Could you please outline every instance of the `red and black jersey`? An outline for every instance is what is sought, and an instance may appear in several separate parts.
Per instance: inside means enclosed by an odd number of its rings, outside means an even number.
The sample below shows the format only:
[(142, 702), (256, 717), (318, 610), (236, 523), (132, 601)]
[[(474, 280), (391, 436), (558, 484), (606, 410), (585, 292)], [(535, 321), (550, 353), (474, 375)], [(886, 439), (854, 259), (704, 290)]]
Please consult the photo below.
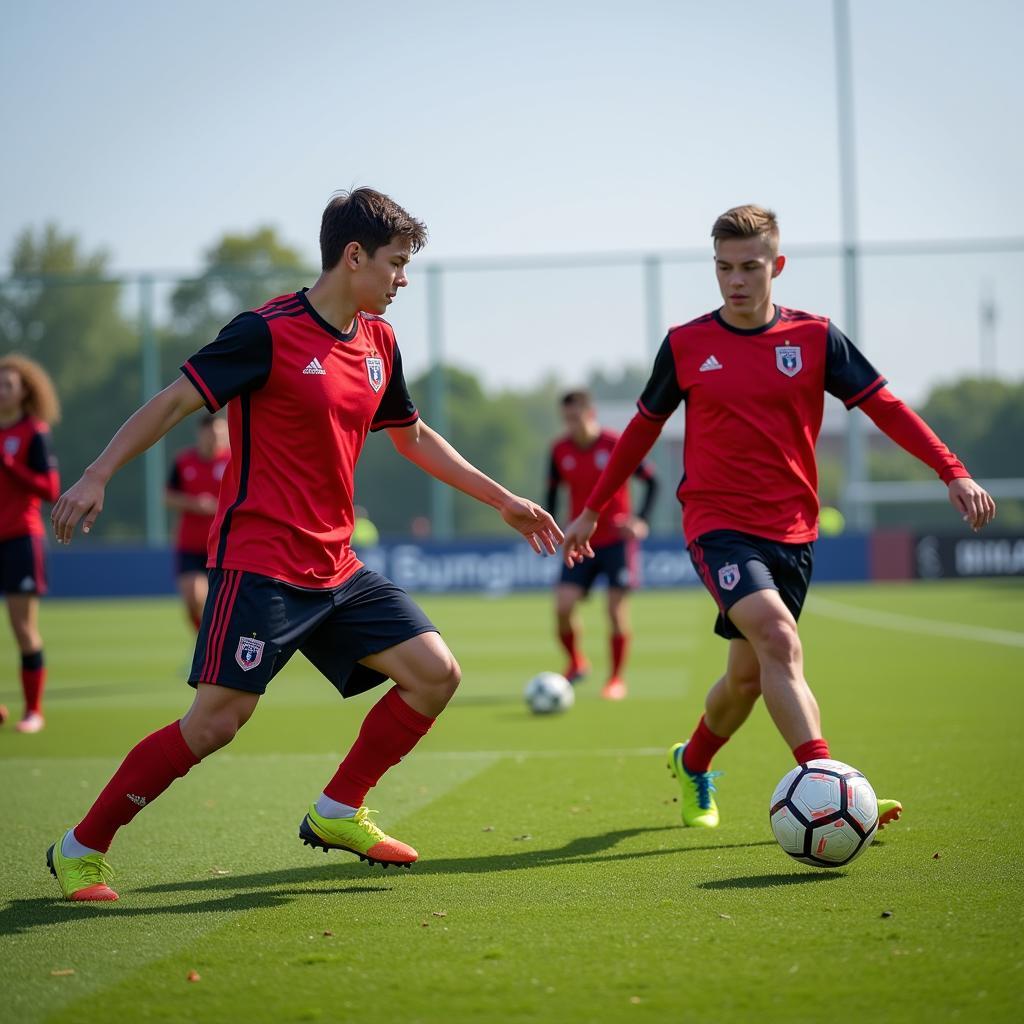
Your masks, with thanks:
[(60, 486), (56, 459), (51, 451), (49, 427), (46, 423), (27, 414), (14, 424), (0, 429), (0, 540), (29, 535), (42, 536), (45, 531), (40, 511), (43, 500), (53, 502), (58, 497)]
[[(561, 438), (553, 445), (550, 458), (548, 489), (548, 509), (553, 512), (558, 486), (563, 483), (568, 487), (570, 503), (570, 518), (574, 519), (583, 511), (588, 497), (609, 460), (618, 438), (617, 433), (602, 429), (597, 437), (589, 446), (580, 446), (569, 436)], [(631, 499), (628, 480), (615, 493), (608, 505), (603, 509), (591, 540), (592, 545), (606, 545), (622, 540), (621, 528), (631, 517)], [(655, 477), (650, 464), (643, 462), (633, 475), (647, 483), (648, 488), (639, 517), (647, 518), (655, 491)]]
[[(167, 483), (167, 491), (195, 497), (207, 496), (216, 498), (219, 494), (221, 482), (230, 456), (230, 448), (216, 452), (212, 459), (204, 459), (196, 448), (189, 448), (177, 453)], [(192, 511), (181, 511), (179, 520), (176, 544), (177, 550), (189, 552), (206, 552), (211, 529), (215, 517)]]
[(353, 524), (353, 473), (368, 430), (411, 425), (419, 418), (404, 381), (401, 358), (391, 326), (379, 317), (360, 313), (348, 334), (335, 329), (314, 310), (303, 291), (274, 299), (258, 310), (239, 314), (213, 341), (184, 364), (181, 371), (199, 391), (211, 413), (227, 404), (231, 457), (220, 488), (218, 509), (209, 541), (208, 567), (251, 571), (303, 587), (322, 588), (338, 586), (362, 565), (348, 546)]
[(662, 423), (685, 400), (684, 474), (677, 493), (683, 508), (684, 533), (690, 542), (710, 530), (733, 529), (784, 543), (804, 543), (817, 537), (818, 502), (815, 445), (821, 424), (826, 390), (853, 409), (883, 388), (887, 382), (828, 318), (778, 307), (770, 323), (747, 331), (729, 326), (717, 311), (670, 330), (659, 351), (651, 377), (637, 405), (641, 415)]

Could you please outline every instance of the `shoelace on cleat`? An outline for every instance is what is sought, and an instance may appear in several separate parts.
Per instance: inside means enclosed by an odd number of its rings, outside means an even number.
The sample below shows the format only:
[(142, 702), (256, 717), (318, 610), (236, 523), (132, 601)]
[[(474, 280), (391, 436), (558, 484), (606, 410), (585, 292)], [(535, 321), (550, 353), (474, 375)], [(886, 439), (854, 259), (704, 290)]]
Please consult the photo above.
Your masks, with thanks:
[(389, 838), (369, 816), (380, 812), (362, 806), (356, 813), (353, 820), (359, 825), (377, 841), (385, 841)]
[(710, 810), (711, 802), (711, 794), (717, 791), (713, 780), (724, 773), (718, 771), (709, 771), (698, 773), (687, 773), (697, 787), (698, 803), (702, 810)]
[(89, 854), (79, 859), (81, 864), (76, 872), (77, 878), (88, 885), (102, 884), (107, 885), (114, 879), (114, 870), (101, 854)]

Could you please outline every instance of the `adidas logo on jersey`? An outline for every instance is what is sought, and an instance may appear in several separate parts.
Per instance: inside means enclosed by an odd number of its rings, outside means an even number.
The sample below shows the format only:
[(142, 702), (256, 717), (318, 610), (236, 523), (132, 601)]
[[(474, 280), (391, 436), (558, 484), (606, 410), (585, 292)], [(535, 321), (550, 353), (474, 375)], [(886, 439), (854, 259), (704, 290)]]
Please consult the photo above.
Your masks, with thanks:
[(132, 793), (128, 793), (126, 798), (141, 808), (145, 806), (147, 802), (146, 798)]
[(317, 357), (314, 357), (304, 369), (302, 374), (322, 375), (327, 374)]
[(712, 354), (703, 362), (699, 369), (699, 372), (704, 372), (723, 369), (723, 365), (718, 361), (716, 357)]

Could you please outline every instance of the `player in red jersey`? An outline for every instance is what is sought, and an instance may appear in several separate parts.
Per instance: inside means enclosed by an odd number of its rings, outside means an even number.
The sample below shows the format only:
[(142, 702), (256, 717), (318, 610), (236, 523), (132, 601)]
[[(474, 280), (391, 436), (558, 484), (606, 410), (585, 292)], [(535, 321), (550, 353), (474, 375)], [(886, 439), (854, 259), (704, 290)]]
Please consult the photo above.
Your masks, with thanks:
[(428, 731), (460, 683), (460, 667), (428, 618), (399, 587), (362, 566), (348, 545), (353, 523), (353, 472), (368, 431), (385, 429), (399, 452), (429, 474), (493, 507), (539, 553), (555, 553), (562, 534), (548, 513), (485, 476), (421, 421), (406, 386), (392, 327), (379, 316), (407, 283), (406, 265), (426, 241), (426, 228), (386, 196), (366, 188), (332, 198), (323, 215), (320, 236), (323, 272), (312, 288), (282, 296), (233, 319), (212, 342), (183, 364), (181, 377), (132, 415), (82, 477), (57, 503), (51, 516), (58, 541), (68, 544), (79, 521), (87, 533), (103, 507), (105, 486), (115, 471), (204, 404), (212, 414), (226, 405), (232, 454), (222, 482), (209, 547), (210, 588), (189, 680), (196, 694), (186, 716), (142, 740), (129, 754), (82, 821), (51, 847), (46, 856), (67, 900), (116, 900), (104, 854), (118, 829), (209, 754), (229, 743), (249, 718), (270, 681), (299, 650), (347, 697), (392, 679), (395, 685), (370, 710), (350, 751), (302, 821), (298, 836), (316, 848), (346, 850), (375, 863), (409, 865), (417, 851), (379, 830), (364, 803), (367, 793)]
[(199, 422), (195, 446), (181, 451), (176, 457), (166, 487), (166, 504), (180, 513), (176, 544), (176, 566), (178, 587), (190, 620), (198, 633), (208, 592), (208, 580), (206, 568), (208, 540), (215, 516), (220, 485), (230, 454), (227, 421), (221, 416), (205, 416)]
[[(564, 552), (567, 566), (591, 555), (590, 539), (602, 509), (649, 450), (665, 421), (681, 402), (686, 402), (685, 473), (678, 490), (690, 557), (719, 608), (715, 631), (730, 642), (725, 672), (708, 693), (704, 715), (687, 743), (677, 743), (670, 752), (670, 764), (682, 787), (683, 824), (713, 828), (719, 821), (710, 766), (713, 756), (743, 724), (760, 696), (798, 763), (831, 756), (821, 730), (818, 705), (806, 681), (797, 622), (810, 579), (818, 515), (815, 443), (821, 424), (825, 391), (865, 413), (893, 440), (930, 467), (948, 484), (950, 502), (975, 531), (995, 517), (995, 502), (969, 475), (962, 464), (911, 409), (888, 391), (885, 380), (828, 318), (779, 307), (772, 302), (772, 282), (784, 269), (775, 214), (755, 205), (729, 209), (714, 224), (715, 264), (723, 305), (716, 311), (668, 332), (637, 407), (586, 507), (565, 533)], [(900, 816), (898, 801), (879, 801), (882, 823)]]
[[(582, 679), (590, 667), (580, 648), (576, 605), (587, 595), (596, 579), (603, 575), (606, 580), (611, 653), (609, 676), (602, 690), (602, 698), (619, 701), (628, 695), (623, 675), (630, 637), (627, 604), (628, 592), (637, 585), (638, 544), (649, 535), (647, 521), (658, 487), (652, 468), (643, 462), (633, 474), (647, 485), (641, 507), (636, 516), (632, 514), (628, 481), (621, 487), (601, 514), (591, 540), (595, 558), (563, 568), (555, 593), (558, 638), (569, 658), (565, 675), (573, 684)], [(568, 488), (571, 519), (580, 514), (615, 445), (619, 435), (600, 426), (591, 394), (582, 389), (564, 394), (560, 405), (567, 434), (556, 441), (551, 450), (546, 508), (554, 515), (559, 488), (563, 484)]]
[[(50, 447), (50, 425), (58, 421), (60, 407), (50, 375), (36, 362), (22, 355), (10, 354), (0, 357), (0, 581), (5, 597), (10, 624), (21, 656), (20, 677), (24, 700), (24, 714), (15, 727), (21, 733), (38, 733), (44, 726), (42, 700), (46, 677), (42, 639), (38, 625), (39, 597), (47, 592), (44, 550), (44, 527), (40, 512), (42, 501), (55, 501), (60, 490), (57, 464)], [(0, 724), (7, 718), (7, 709), (0, 706)]]

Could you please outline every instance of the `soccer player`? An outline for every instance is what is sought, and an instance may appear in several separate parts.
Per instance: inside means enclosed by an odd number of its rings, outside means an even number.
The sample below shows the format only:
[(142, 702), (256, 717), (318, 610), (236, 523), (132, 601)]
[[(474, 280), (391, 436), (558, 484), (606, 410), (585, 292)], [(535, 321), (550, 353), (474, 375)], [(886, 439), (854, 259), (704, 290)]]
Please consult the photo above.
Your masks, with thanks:
[(175, 458), (166, 488), (166, 503), (180, 513), (176, 544), (176, 563), (178, 588), (191, 622), (198, 633), (208, 592), (208, 580), (206, 567), (208, 541), (217, 508), (217, 497), (230, 454), (227, 422), (223, 416), (206, 416), (201, 417), (198, 425), (195, 446), (182, 450)]
[[(36, 733), (43, 729), (42, 700), (46, 677), (42, 639), (38, 625), (39, 598), (47, 591), (44, 551), (44, 527), (40, 512), (42, 501), (55, 501), (60, 489), (57, 464), (50, 445), (50, 426), (59, 420), (60, 407), (50, 375), (36, 362), (20, 354), (10, 354), (0, 357), (0, 580), (5, 596), (10, 624), (20, 653), (20, 678), (24, 699), (24, 712), (15, 729), (22, 733)], [(0, 723), (7, 719), (6, 709), (0, 709)]]
[[(576, 606), (602, 575), (607, 582), (607, 609), (610, 626), (610, 671), (601, 694), (606, 700), (623, 700), (628, 694), (623, 674), (630, 640), (627, 595), (637, 582), (638, 545), (649, 533), (647, 521), (658, 489), (653, 469), (643, 462), (633, 474), (647, 486), (639, 512), (632, 515), (628, 480), (623, 483), (599, 518), (591, 541), (595, 558), (570, 566), (564, 566), (555, 589), (555, 599), (558, 637), (569, 658), (565, 676), (574, 684), (586, 675), (589, 665), (581, 650)], [(554, 515), (560, 485), (568, 487), (572, 519), (580, 514), (618, 439), (618, 435), (600, 426), (592, 397), (585, 389), (567, 392), (561, 400), (561, 413), (568, 433), (554, 443), (551, 451), (546, 507)]]
[[(567, 566), (591, 555), (590, 539), (602, 510), (653, 444), (664, 422), (680, 403), (686, 401), (685, 474), (678, 490), (690, 557), (719, 609), (714, 632), (730, 641), (725, 671), (707, 695), (705, 711), (689, 741), (672, 746), (669, 763), (681, 786), (683, 824), (711, 828), (719, 824), (711, 759), (743, 724), (760, 696), (798, 763), (831, 756), (822, 732), (818, 706), (804, 676), (798, 620), (810, 580), (818, 515), (816, 448), (826, 390), (852, 409), (861, 408), (889, 437), (934, 470), (948, 486), (950, 502), (975, 531), (995, 517), (994, 501), (923, 421), (887, 389), (887, 382), (828, 318), (778, 306), (772, 302), (772, 283), (785, 267), (775, 214), (750, 204), (726, 211), (713, 225), (714, 260), (723, 306), (667, 333), (637, 408), (582, 512), (565, 533), (564, 555)], [(897, 819), (902, 809), (896, 800), (879, 800), (880, 824)]]
[(351, 749), (300, 823), (299, 838), (317, 848), (346, 850), (377, 864), (409, 865), (419, 856), (413, 848), (385, 834), (371, 819), (365, 795), (429, 730), (460, 682), (460, 667), (427, 616), (401, 589), (361, 565), (348, 545), (353, 519), (353, 471), (368, 431), (385, 429), (399, 452), (429, 474), (493, 507), (539, 553), (554, 554), (562, 534), (548, 513), (489, 479), (421, 421), (407, 390), (393, 329), (379, 316), (407, 283), (406, 265), (426, 241), (426, 228), (384, 194), (362, 188), (333, 198), (323, 213), (321, 232), (322, 273), (312, 288), (274, 298), (255, 311), (241, 313), (182, 367), (182, 375), (130, 417), (79, 481), (59, 499), (51, 516), (58, 541), (69, 543), (78, 522), (87, 533), (102, 509), (106, 484), (117, 469), (153, 444), (181, 419), (205, 405), (211, 414), (227, 406), (232, 456), (223, 479), (209, 549), (210, 589), (188, 682), (197, 690), (185, 716), (150, 735), (132, 749), (82, 821), (49, 848), (47, 859), (67, 900), (116, 900), (105, 854), (117, 830), (208, 755), (229, 743), (253, 712), (271, 680), (298, 650), (347, 698), (392, 678), (395, 685), (370, 710)]

